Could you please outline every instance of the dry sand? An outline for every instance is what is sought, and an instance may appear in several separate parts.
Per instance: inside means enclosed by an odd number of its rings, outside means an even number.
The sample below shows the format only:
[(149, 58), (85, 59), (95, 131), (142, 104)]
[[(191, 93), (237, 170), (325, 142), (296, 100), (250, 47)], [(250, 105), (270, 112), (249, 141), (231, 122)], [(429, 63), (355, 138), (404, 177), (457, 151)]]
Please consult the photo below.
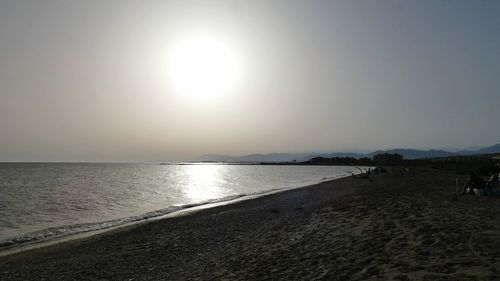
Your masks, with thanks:
[(431, 170), (416, 169), (406, 173), (401, 171), (373, 177), (372, 181), (348, 178), (272, 195), (240, 203), (203, 210), (190, 216), (162, 220), (90, 237), (11, 255), (0, 258), (0, 280), (500, 280), (500, 198), (460, 196), (455, 201), (452, 195), (455, 189), (455, 175)]

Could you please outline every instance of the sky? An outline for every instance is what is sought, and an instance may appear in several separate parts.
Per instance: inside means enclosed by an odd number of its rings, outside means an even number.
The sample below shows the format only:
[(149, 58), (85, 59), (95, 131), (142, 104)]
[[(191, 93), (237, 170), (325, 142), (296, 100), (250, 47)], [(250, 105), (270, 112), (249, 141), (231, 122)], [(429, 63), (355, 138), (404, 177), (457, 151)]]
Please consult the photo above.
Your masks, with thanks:
[(500, 1), (394, 1), (291, 1), (188, 1), (69, 1), (36, 0), (0, 1), (0, 161), (179, 161), (191, 159), (203, 154), (224, 154), (235, 155), (276, 152), (349, 151), (366, 151), (391, 148), (414, 148), (419, 149), (489, 145), (500, 142)]

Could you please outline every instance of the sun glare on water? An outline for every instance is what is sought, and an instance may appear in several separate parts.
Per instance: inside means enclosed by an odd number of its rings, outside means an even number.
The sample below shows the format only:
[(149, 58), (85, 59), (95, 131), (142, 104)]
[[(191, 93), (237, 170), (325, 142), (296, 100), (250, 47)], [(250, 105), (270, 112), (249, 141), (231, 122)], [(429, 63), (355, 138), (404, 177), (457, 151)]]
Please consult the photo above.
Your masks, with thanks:
[(183, 38), (174, 43), (170, 51), (168, 63), (168, 68), (169, 80), (173, 90), (180, 94), (204, 100), (213, 98), (230, 92), (235, 89), (240, 79), (241, 71), (241, 60), (234, 47), (221, 38), (205, 34), (201, 34)]

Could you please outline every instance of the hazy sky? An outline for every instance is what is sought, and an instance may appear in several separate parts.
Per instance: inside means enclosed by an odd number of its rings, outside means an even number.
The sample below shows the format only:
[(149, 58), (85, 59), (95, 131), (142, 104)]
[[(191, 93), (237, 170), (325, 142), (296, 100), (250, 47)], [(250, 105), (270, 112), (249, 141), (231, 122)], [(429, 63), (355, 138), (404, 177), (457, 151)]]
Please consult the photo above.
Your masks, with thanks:
[[(0, 161), (75, 161), (186, 160), (201, 154), (246, 154), (251, 153), (364, 150), (403, 147), (419, 148), (460, 147), (500, 143), (500, 1), (248, 1), (21, 1), (0, 1)], [(216, 43), (199, 43), (201, 49), (210, 49), (212, 45), (223, 46), (220, 53), (232, 53), (237, 66), (238, 78), (221, 76), (230, 86), (221, 81), (224, 94), (189, 95), (176, 88), (175, 68), (171, 64), (176, 48), (200, 62), (209, 61), (202, 69), (216, 70), (225, 65), (221, 54), (199, 58), (180, 42), (186, 39), (204, 37)], [(198, 76), (192, 78), (194, 85), (204, 85)]]

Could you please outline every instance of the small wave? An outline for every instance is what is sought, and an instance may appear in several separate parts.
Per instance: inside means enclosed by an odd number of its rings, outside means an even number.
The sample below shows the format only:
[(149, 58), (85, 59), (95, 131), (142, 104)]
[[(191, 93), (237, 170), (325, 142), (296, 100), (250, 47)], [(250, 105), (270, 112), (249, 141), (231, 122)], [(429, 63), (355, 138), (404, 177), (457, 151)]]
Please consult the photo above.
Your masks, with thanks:
[[(103, 230), (123, 225), (142, 221), (167, 215), (174, 212), (191, 208), (234, 200), (247, 196), (258, 195), (259, 191), (255, 193), (241, 194), (216, 199), (212, 199), (201, 202), (172, 206), (162, 209), (151, 211), (144, 214), (99, 222), (91, 223), (86, 223), (66, 225), (48, 228), (8, 238), (0, 241), (0, 251), (33, 243), (50, 241), (56, 239), (78, 234), (95, 231)], [(260, 193), (267, 193), (268, 191)]]
[[(48, 228), (8, 238), (0, 241), (0, 252), (4, 250), (8, 250), (26, 245), (42, 242), (52, 241), (53, 240), (79, 234), (103, 230), (110, 228), (116, 227), (160, 217), (170, 214), (174, 212), (196, 207), (230, 201), (246, 197), (258, 196), (296, 188), (296, 187), (275, 188), (267, 190), (240, 194), (194, 203), (170, 206), (166, 208), (152, 211), (139, 215), (110, 220), (98, 222), (74, 224)], [(332, 177), (328, 177), (322, 178), (319, 182), (327, 181), (346, 176), (347, 175), (339, 174)]]

